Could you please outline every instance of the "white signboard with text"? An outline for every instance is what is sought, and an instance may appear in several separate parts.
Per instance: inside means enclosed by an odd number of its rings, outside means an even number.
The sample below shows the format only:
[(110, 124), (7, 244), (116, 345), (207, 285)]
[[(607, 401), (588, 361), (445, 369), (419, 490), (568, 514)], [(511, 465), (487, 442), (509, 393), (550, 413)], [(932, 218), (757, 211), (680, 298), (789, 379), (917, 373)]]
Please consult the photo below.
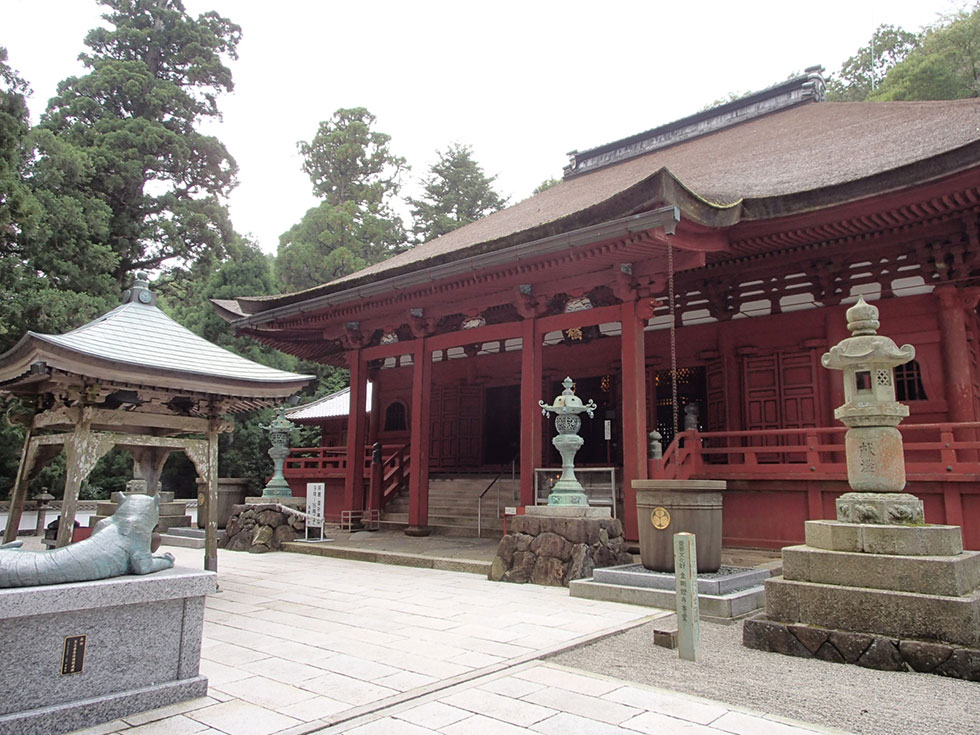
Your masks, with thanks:
[(324, 508), (325, 484), (321, 482), (319, 483), (307, 483), (307, 501), (306, 512), (308, 515), (306, 522), (307, 528), (312, 527), (323, 528), (324, 522)]

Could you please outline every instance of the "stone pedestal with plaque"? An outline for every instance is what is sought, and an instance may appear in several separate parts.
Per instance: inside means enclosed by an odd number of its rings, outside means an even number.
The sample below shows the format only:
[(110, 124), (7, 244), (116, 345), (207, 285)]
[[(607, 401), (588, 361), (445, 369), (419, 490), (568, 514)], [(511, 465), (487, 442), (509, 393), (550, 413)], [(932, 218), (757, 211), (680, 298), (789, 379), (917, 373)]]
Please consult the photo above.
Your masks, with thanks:
[(199, 673), (205, 595), (216, 591), (215, 573), (176, 568), (144, 576), (126, 576), (87, 582), (0, 590), (0, 649), (4, 654), (0, 664), (0, 732), (22, 735), (55, 735), (96, 725), (116, 718), (207, 695), (207, 679)]

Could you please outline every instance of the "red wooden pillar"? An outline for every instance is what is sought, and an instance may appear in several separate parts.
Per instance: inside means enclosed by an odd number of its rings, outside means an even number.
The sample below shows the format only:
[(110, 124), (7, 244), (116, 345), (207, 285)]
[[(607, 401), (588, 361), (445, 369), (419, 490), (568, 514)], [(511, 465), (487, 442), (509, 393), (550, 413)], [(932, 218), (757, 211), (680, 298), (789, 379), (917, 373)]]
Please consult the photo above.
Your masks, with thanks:
[(944, 361), (944, 373), (949, 421), (954, 422), (975, 421), (973, 389), (970, 372), (971, 362), (967, 338), (966, 322), (963, 299), (960, 290), (954, 285), (937, 286), (935, 291), (939, 304), (938, 316)]
[(354, 349), (347, 352), (347, 360), (350, 371), (350, 403), (348, 419), (345, 484), (343, 509), (359, 511), (364, 509), (364, 469), (367, 422), (365, 407), (367, 375), (367, 371), (359, 349)]
[(647, 479), (647, 437), (644, 321), (637, 315), (637, 301), (623, 302), (621, 319), (622, 329), (621, 346), (622, 380), (623, 476), (624, 507), (623, 518), (626, 538), (632, 540), (638, 539), (636, 496), (632, 486), (633, 480)]
[(428, 339), (424, 336), (419, 336), (416, 340), (413, 355), (413, 379), (410, 428), (411, 432), (410, 444), (409, 503), (409, 525), (405, 530), (405, 534), (411, 536), (427, 536), (432, 532), (428, 527), (428, 476), (430, 445), (430, 428), (429, 424), (431, 385), (431, 357), (428, 347)]
[(534, 495), (534, 469), (541, 461), (542, 414), (539, 404), (542, 381), (542, 347), (535, 317), (526, 317), (522, 324), (521, 387), (521, 449), (520, 453), (521, 505), (534, 505), (536, 501)]

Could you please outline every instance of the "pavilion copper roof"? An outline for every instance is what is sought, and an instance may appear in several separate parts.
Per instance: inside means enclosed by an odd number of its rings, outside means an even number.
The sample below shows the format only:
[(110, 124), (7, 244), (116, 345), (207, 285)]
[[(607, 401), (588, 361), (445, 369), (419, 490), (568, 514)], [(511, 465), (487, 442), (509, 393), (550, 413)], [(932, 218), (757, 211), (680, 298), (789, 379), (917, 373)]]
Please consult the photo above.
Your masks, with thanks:
[(155, 305), (153, 295), (139, 282), (127, 295), (127, 302), (75, 330), (59, 335), (51, 335), (29, 332), (12, 348), (0, 357), (0, 391), (13, 389), (13, 384), (31, 372), (31, 365), (42, 364), (44, 370), (54, 370), (105, 380), (199, 393), (256, 398), (282, 398), (298, 391), (311, 381), (314, 377), (274, 369), (239, 356), (200, 337), (173, 320)]
[(980, 164), (980, 98), (950, 101), (853, 103), (805, 102), (573, 177), (519, 203), (382, 262), (317, 287), (292, 294), (238, 299), (238, 313), (252, 315), (472, 256), (588, 226), (664, 204), (678, 206), (682, 219), (713, 227), (729, 227), (739, 223), (808, 212), (931, 181)]

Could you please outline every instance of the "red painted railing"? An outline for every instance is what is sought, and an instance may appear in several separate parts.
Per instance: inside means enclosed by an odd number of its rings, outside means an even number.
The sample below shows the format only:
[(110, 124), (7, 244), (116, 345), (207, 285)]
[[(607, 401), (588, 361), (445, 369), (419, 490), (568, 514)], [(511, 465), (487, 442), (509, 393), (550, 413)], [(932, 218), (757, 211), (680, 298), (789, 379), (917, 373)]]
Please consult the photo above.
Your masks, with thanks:
[[(650, 459), (650, 477), (654, 479), (780, 479), (803, 478), (819, 480), (846, 480), (844, 437), (846, 427), (720, 432), (683, 431), (677, 435), (660, 460)], [(980, 422), (911, 424), (898, 427), (903, 435), (908, 480), (928, 481), (976, 482), (980, 477)]]
[[(346, 447), (311, 447), (307, 448), (291, 448), (290, 453), (284, 463), (283, 474), (287, 481), (291, 478), (318, 479), (342, 479), (346, 476), (347, 466)], [(393, 448), (382, 460), (382, 495), (384, 503), (403, 487), (407, 481), (410, 463), (410, 457), (408, 444)], [(365, 483), (370, 483), (372, 467), (372, 446), (366, 446), (364, 452), (364, 471)]]

